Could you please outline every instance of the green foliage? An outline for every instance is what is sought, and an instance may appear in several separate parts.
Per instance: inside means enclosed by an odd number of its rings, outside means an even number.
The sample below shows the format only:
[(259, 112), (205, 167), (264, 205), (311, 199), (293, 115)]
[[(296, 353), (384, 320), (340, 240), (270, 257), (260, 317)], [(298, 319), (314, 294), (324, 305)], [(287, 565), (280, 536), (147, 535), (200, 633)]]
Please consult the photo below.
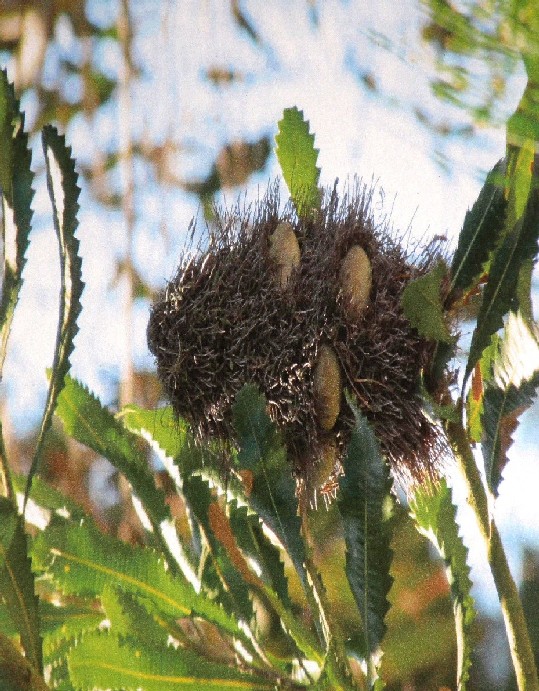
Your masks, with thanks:
[(30, 168), (31, 154), (28, 142), (28, 136), (24, 131), (24, 116), (20, 110), (18, 101), (15, 97), (13, 86), (8, 82), (6, 70), (0, 70), (0, 189), (2, 205), (2, 230), (4, 262), (2, 292), (0, 304), (0, 374), (3, 367), (11, 325), (20, 290), (22, 286), (22, 273), (25, 263), (25, 256), (29, 243), (29, 237), (33, 212), (31, 206), (34, 194), (32, 186), (33, 174)]
[(470, 579), (470, 571), (467, 561), (468, 552), (459, 534), (459, 529), (456, 519), (456, 508), (453, 504), (451, 491), (444, 478), (438, 485), (425, 485), (416, 489), (410, 502), (410, 510), (420, 532), (430, 540), (445, 561), (455, 616), (458, 653), (458, 667), (457, 678), (459, 691), (466, 691), (473, 647), (472, 624), (476, 615), (473, 599), (470, 594), (472, 583)]
[[(284, 688), (351, 689), (365, 686), (360, 670), (352, 680), (350, 656), (366, 661), (368, 688), (381, 689), (385, 684), (377, 676), (390, 606), (394, 498), (389, 468), (367, 419), (350, 400), (354, 423), (343, 462), (334, 519), (344, 540), (342, 591), (354, 618), (351, 631), (342, 626), (328, 592), (335, 586), (318, 560), (330, 539), (318, 528), (328, 519), (311, 511), (305, 491), (295, 477), (282, 432), (268, 415), (266, 399), (253, 384), (243, 387), (231, 408), (235, 439), (199, 441), (169, 406), (152, 412), (131, 404), (114, 416), (85, 386), (68, 375), (83, 287), (76, 232), (79, 188), (70, 147), (52, 126), (42, 132), (48, 187), (60, 252), (61, 285), (58, 333), (47, 401), (28, 479), (12, 473), (0, 433), (0, 466), (4, 496), (0, 497), (0, 676), (1, 689), (47, 689), (40, 673), (45, 666), (51, 687), (66, 691), (85, 689), (267, 689)], [(509, 630), (519, 645), (514, 662), (519, 680), (519, 655), (525, 659), (526, 631), (518, 627), (519, 603), (512, 581), (469, 443), (482, 443), (488, 489), (496, 496), (519, 415), (532, 404), (539, 381), (539, 347), (529, 299), (532, 269), (537, 255), (539, 201), (529, 129), (519, 130), (524, 120), (516, 118), (507, 128), (528, 137), (493, 168), (473, 208), (467, 213), (450, 271), (442, 260), (429, 273), (411, 282), (403, 292), (402, 307), (413, 327), (433, 345), (433, 371), (424, 373), (430, 409), (444, 426), (468, 481), (470, 500), (479, 519)], [(136, 547), (100, 531), (80, 507), (35, 475), (54, 411), (62, 421), (67, 434), (110, 461), (129, 482), (146, 531)], [(4, 269), (0, 312), (2, 361), (20, 288), (31, 223), (32, 175), (24, 119), (4, 71), (0, 73), (0, 184), (3, 205)], [(471, 629), (475, 615), (466, 549), (460, 537), (450, 490), (443, 478), (436, 486), (426, 482), (415, 488), (409, 507), (419, 530), (429, 538), (444, 559), (450, 583), (457, 634), (459, 691), (469, 683), (473, 644)], [(301, 110), (285, 109), (276, 139), (278, 159), (298, 215), (308, 222), (320, 207), (318, 152)], [(441, 383), (456, 344), (448, 325), (488, 272), (463, 384), (474, 373), (467, 401), (467, 428), (461, 423), (462, 399), (453, 400), (449, 386), (440, 392), (428, 377)], [(147, 443), (156, 451), (174, 482), (165, 484), (173, 502), (186, 508), (185, 526), (177, 524), (149, 463)], [(467, 30), (460, 13), (439, 6), (437, 17), (459, 32)], [(537, 73), (537, 63), (530, 55), (526, 64), (530, 78)], [(17, 501), (24, 490), (25, 517), (20, 515)], [(503, 337), (497, 335), (509, 310)], [(278, 635), (263, 627), (277, 623)], [(362, 626), (359, 644), (355, 635), (360, 619)], [(451, 98), (450, 87), (438, 90)], [(30, 523), (33, 541), (24, 530)]]
[(69, 655), (69, 671), (74, 683), (78, 689), (92, 691), (95, 687), (133, 691), (161, 691), (165, 688), (170, 689), (182, 689), (186, 691), (198, 691), (202, 688), (211, 687), (226, 691), (230, 689), (262, 689), (271, 691), (276, 687), (273, 682), (245, 674), (224, 665), (210, 662), (190, 651), (179, 648), (167, 647), (153, 648), (129, 639), (121, 640), (111, 633), (100, 633), (87, 635), (79, 646), (74, 648)]
[(79, 242), (74, 234), (78, 225), (77, 214), (79, 209), (78, 198), (80, 190), (77, 184), (78, 176), (75, 170), (75, 162), (71, 155), (71, 147), (66, 147), (65, 140), (52, 126), (43, 128), (42, 141), (47, 170), (47, 185), (53, 209), (53, 218), (59, 246), (61, 279), (59, 320), (53, 365), (49, 382), (49, 390), (35, 451), (28, 477), (25, 493), (25, 505), (28, 498), (33, 478), (37, 470), (46, 434), (50, 427), (59, 394), (63, 387), (65, 378), (70, 368), (69, 358), (74, 348), (73, 341), (78, 331), (77, 320), (82, 308), (80, 300), (84, 286), (82, 279), (82, 263), (78, 254)]
[(304, 119), (303, 112), (295, 107), (284, 109), (283, 117), (278, 124), (279, 131), (276, 137), (276, 153), (282, 173), (299, 216), (308, 217), (320, 207), (320, 193), (318, 187), (320, 170), (316, 165), (319, 151), (314, 147), (314, 135), (309, 133), (309, 123)]
[(346, 548), (346, 572), (350, 586), (362, 618), (365, 640), (365, 648), (370, 656), (374, 654), (380, 645), (386, 630), (385, 617), (389, 609), (388, 594), (392, 584), (390, 572), (392, 553), (390, 546), (392, 532), (391, 525), (391, 481), (388, 467), (381, 455), (379, 444), (366, 419), (350, 401), (354, 413), (355, 425), (347, 455), (343, 465), (344, 474), (339, 481), (340, 489), (338, 505), (343, 525)]
[(37, 671), (41, 671), (43, 665), (38, 604), (28, 551), (27, 536), (25, 532), (22, 520), (11, 502), (4, 498), (0, 498), (0, 591), (7, 605), (8, 612), (20, 635), (22, 644), (27, 658)]
[(68, 595), (100, 597), (106, 585), (113, 582), (147, 601), (149, 605), (169, 617), (202, 616), (227, 631), (241, 637), (241, 631), (234, 619), (226, 614), (219, 606), (193, 590), (191, 585), (178, 577), (173, 577), (167, 570), (163, 558), (148, 548), (135, 548), (103, 534), (87, 520), (82, 523), (74, 524), (55, 516), (48, 527), (38, 536), (33, 545), (32, 554), (36, 568), (48, 572), (62, 592)]
[(539, 383), (539, 348), (537, 333), (533, 334), (519, 314), (510, 313), (503, 337), (496, 342), (497, 346), (492, 357), (489, 376), (484, 387), (481, 441), (487, 484), (491, 492), (497, 496), (503, 470), (508, 461), (507, 452), (513, 440), (512, 436), (518, 424), (518, 419), (533, 403)]
[(118, 470), (124, 474), (133, 487), (134, 493), (141, 501), (157, 534), (162, 522), (170, 518), (170, 512), (165, 502), (163, 492), (156, 488), (154, 478), (149, 468), (145, 454), (140, 450), (136, 436), (123, 427), (115, 418), (85, 386), (70, 376), (66, 376), (64, 388), (57, 399), (56, 415), (62, 420), (66, 432), (75, 439), (109, 460)]
[(417, 329), (418, 333), (428, 339), (450, 343), (451, 335), (448, 328), (443, 310), (441, 293), (443, 281), (447, 273), (447, 268), (441, 260), (430, 272), (410, 282), (403, 291), (402, 300), (402, 306), (405, 314), (413, 327)]
[(294, 481), (288, 469), (286, 454), (276, 427), (266, 413), (266, 401), (264, 396), (259, 394), (255, 386), (247, 385), (240, 391), (233, 406), (233, 417), (239, 445), (238, 461), (239, 469), (250, 472), (250, 492), (248, 497), (249, 505), (276, 535), (292, 560), (305, 586), (307, 580), (305, 568), (305, 549), (301, 534), (301, 522), (297, 514), (297, 501)]
[(499, 240), (500, 235), (505, 226), (507, 203), (504, 192), (504, 161), (499, 161), (489, 174), (485, 183), (476, 201), (472, 207), (466, 214), (456, 250), (451, 265), (451, 280), (449, 298), (451, 300), (475, 287), (479, 279), (485, 271), (489, 259)]
[(537, 251), (537, 242), (539, 235), (539, 225), (537, 221), (539, 212), (539, 190), (532, 189), (523, 215), (515, 227), (506, 237), (494, 256), (490, 269), (489, 279), (485, 289), (470, 347), (470, 351), (465, 372), (465, 382), (469, 376), (485, 348), (489, 345), (491, 336), (503, 326), (503, 317), (513, 305), (517, 297), (518, 279), (519, 273), (525, 262), (536, 259)]

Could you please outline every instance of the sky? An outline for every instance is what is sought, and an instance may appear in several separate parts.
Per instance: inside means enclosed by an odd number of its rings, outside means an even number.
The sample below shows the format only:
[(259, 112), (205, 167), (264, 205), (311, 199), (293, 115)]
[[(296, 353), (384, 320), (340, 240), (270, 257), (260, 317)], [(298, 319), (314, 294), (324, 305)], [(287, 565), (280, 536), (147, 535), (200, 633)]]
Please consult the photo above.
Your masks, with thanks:
[[(144, 69), (133, 91), (132, 132), (158, 142), (171, 135), (179, 148), (173, 164), (179, 178), (205, 177), (220, 147), (236, 138), (274, 137), (283, 109), (294, 105), (303, 110), (320, 151), (321, 183), (330, 186), (338, 177), (342, 184), (356, 175), (375, 180), (384, 192), (384, 209), (398, 229), (411, 225), (416, 236), (446, 234), (454, 243), (465, 214), (477, 196), (486, 173), (504, 153), (505, 131), (501, 125), (484, 126), (472, 137), (439, 138), (417, 120), (418, 107), (438, 119), (466, 123), (467, 114), (434, 98), (430, 85), (436, 55), (419, 37), (424, 10), (417, 0), (364, 2), (357, 0), (320, 2), (316, 19), (306, 0), (273, 0), (262, 5), (254, 0), (241, 3), (263, 41), (258, 47), (234, 24), (226, 4), (219, 0), (141, 1), (132, 4), (136, 32), (135, 59)], [(132, 354), (138, 367), (154, 368), (145, 337), (149, 303), (141, 301), (136, 307), (133, 328), (127, 339), (119, 319), (121, 292), (114, 284), (115, 261), (125, 253), (125, 231), (121, 214), (99, 208), (83, 186), (79, 230), (85, 289), (72, 372), (109, 404), (113, 398), (122, 360)], [(36, 421), (33, 412), (45, 403), (46, 369), (52, 362), (59, 288), (58, 254), (44, 181), (40, 177), (35, 202), (36, 228), (28, 253), (25, 282), (16, 315), (2, 387), (8, 399), (11, 424), (19, 430), (29, 429)], [(136, 168), (137, 221), (134, 246), (136, 266), (154, 288), (162, 288), (175, 271), (190, 218), (201, 214), (195, 197), (180, 190), (158, 186), (143, 168)], [(539, 544), (534, 490), (539, 484), (537, 441), (532, 430), (536, 409), (518, 431), (495, 512), (517, 576), (522, 543)], [(97, 151), (110, 149), (117, 137), (118, 111), (113, 102), (92, 122), (77, 116), (65, 133), (76, 157), (83, 164)], [(476, 597), (487, 609), (495, 608), (495, 596), (473, 520), (467, 508), (462, 484), (451, 470), (465, 538), (470, 548)], [(255, 200), (280, 172), (274, 154), (265, 169), (254, 177), (246, 190), (227, 191), (221, 201), (233, 203), (240, 192)], [(55, 62), (59, 54), (76, 55), (80, 50), (67, 22), (58, 28), (55, 51), (48, 58), (49, 79), (54, 80)], [(205, 68), (217, 65), (240, 71), (243, 78), (226, 89), (217, 89), (202, 78)], [(517, 105), (525, 83), (523, 69), (516, 70), (499, 110), (510, 114)], [(117, 75), (121, 57), (113, 41), (103, 46), (94, 58), (103, 70)], [(117, 3), (95, 0), (88, 5), (92, 19), (105, 25), (114, 20)], [(372, 93), (360, 76), (366, 72), (375, 76), (378, 90)], [(34, 168), (42, 167), (42, 154), (36, 146)], [(32, 118), (32, 101), (29, 97), (22, 105)]]

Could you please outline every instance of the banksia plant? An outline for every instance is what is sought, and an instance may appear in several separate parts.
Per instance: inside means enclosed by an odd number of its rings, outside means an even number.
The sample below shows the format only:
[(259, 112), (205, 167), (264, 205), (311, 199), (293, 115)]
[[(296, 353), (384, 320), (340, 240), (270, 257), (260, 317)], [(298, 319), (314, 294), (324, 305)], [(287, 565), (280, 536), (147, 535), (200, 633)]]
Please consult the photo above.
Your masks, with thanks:
[[(393, 539), (395, 502), (393, 478), (406, 481), (408, 514), (444, 560), (454, 612), (458, 691), (469, 689), (475, 613), (466, 548), (461, 538), (444, 462), (451, 455), (463, 473), (501, 602), (519, 691), (538, 691), (539, 686), (524, 614), (491, 510), (499, 490), (518, 417), (532, 403), (539, 380), (539, 345), (526, 291), (537, 252), (539, 204), (538, 165), (530, 142), (495, 166), (464, 224), (452, 258), (440, 239), (413, 247), (372, 214), (372, 190), (357, 183), (346, 193), (319, 191), (314, 140), (300, 111), (287, 108), (277, 134), (277, 153), (291, 201), (281, 204), (276, 183), (257, 205), (216, 213), (216, 222), (194, 249), (185, 251), (177, 273), (153, 306), (147, 335), (170, 406), (154, 411), (128, 405), (114, 414), (68, 372), (83, 284), (76, 236), (78, 187), (71, 151), (53, 128), (44, 127), (43, 140), (54, 225), (59, 239), (62, 283), (57, 344), (40, 434), (28, 478), (13, 473), (0, 432), (0, 687), (45, 691), (49, 689), (254, 689), (379, 690), (383, 688), (386, 621), (393, 578), (393, 551), (404, 548)], [(109, 461), (130, 483), (143, 544), (132, 545), (101, 531), (90, 516), (39, 477), (41, 451), (54, 411), (69, 435)], [(3, 359), (22, 276), (31, 221), (32, 173), (22, 114), (4, 72), (0, 72), (0, 150), (7, 152), (0, 167), (5, 258), (0, 319)], [(458, 316), (473, 295), (481, 300), (459, 392), (450, 363), (455, 353)], [(322, 515), (344, 542), (343, 563), (327, 563), (317, 523)], [(163, 463), (168, 495), (182, 501), (169, 503), (148, 462), (147, 441)], [(318, 495), (337, 498), (326, 514), (312, 507)], [(484, 457), (484, 483), (471, 450), (475, 444)], [(178, 503), (185, 508), (189, 521), (178, 521)], [(335, 614), (344, 602), (348, 610), (342, 622)]]
[(216, 213), (216, 222), (195, 253), (187, 249), (177, 272), (153, 307), (148, 328), (148, 345), (156, 358), (158, 375), (177, 415), (190, 421), (200, 437), (233, 440), (231, 405), (244, 384), (254, 383), (267, 398), (269, 414), (282, 432), (299, 481), (327, 495), (335, 488), (342, 454), (349, 440), (354, 416), (345, 398), (345, 390), (352, 394), (372, 426), (397, 478), (434, 476), (444, 450), (443, 433), (425, 411), (420, 387), (423, 373), (430, 371), (435, 350), (430, 340), (420, 335), (405, 316), (402, 304), (405, 287), (444, 261), (444, 240), (437, 240), (409, 250), (387, 222), (376, 222), (371, 209), (372, 190), (358, 182), (341, 196), (336, 189), (322, 194), (320, 206), (310, 214), (299, 215), (293, 202), (281, 207), (276, 184), (254, 207)]

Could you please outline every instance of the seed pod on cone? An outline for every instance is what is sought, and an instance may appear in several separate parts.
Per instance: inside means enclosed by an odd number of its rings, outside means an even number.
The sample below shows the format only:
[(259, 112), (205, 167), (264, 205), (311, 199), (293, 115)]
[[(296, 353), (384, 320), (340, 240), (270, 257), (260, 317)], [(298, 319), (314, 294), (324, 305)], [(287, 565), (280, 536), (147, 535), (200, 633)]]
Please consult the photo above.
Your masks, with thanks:
[[(230, 409), (237, 394), (246, 383), (255, 383), (268, 400), (268, 413), (282, 431), (299, 483), (307, 487), (327, 461), (328, 443), (336, 449), (337, 464), (350, 437), (353, 417), (342, 392), (349, 390), (374, 429), (396, 477), (406, 479), (435, 474), (440, 451), (447, 449), (443, 434), (424, 412), (418, 384), (423, 369), (428, 369), (434, 354), (434, 345), (417, 334), (401, 311), (401, 296), (408, 282), (428, 272), (442, 256), (442, 246), (435, 241), (414, 252), (413, 259), (388, 226), (374, 221), (370, 205), (372, 192), (358, 185), (340, 200), (335, 190), (323, 196), (320, 212), (306, 221), (296, 217), (290, 204), (282, 208), (275, 184), (258, 204), (249, 209), (219, 212), (202, 249), (194, 253), (186, 251), (177, 272), (153, 306), (148, 327), (148, 344), (156, 359), (158, 375), (177, 415), (187, 419), (200, 437), (216, 437), (230, 443), (234, 438)], [(334, 477), (327, 478), (327, 486), (335, 486)]]

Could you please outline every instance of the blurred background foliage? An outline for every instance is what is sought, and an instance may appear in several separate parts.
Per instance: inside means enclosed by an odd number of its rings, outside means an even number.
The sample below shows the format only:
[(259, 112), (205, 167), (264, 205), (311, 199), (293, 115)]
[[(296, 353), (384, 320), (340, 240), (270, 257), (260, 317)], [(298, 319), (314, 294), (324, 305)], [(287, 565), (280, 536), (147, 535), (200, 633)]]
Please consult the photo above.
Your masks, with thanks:
[[(280, 105), (267, 109), (267, 118), (256, 128), (224, 127), (219, 114), (222, 93), (233, 94), (239, 84), (255, 89), (261, 73), (274, 79), (279, 43), (267, 27), (264, 4), (223, 1), (160, 0), (1, 0), (0, 5), (0, 58), (17, 87), (30, 131), (36, 134), (46, 122), (57, 122), (67, 132), (84, 179), (86, 199), (104, 225), (113, 217), (124, 235), (110, 240), (108, 289), (119, 295), (117, 352), (118, 372), (108, 373), (112, 404), (132, 402), (151, 408), (160, 404), (160, 388), (148, 362), (136, 362), (132, 343), (140, 304), (144, 313), (167, 273), (147, 272), (150, 255), (137, 255), (138, 237), (145, 224), (154, 228), (153, 240), (166, 255), (177, 255), (183, 238), (171, 231), (177, 193), (211, 221), (213, 201), (229, 189), (235, 195), (250, 181), (266, 182), (271, 173), (272, 138)], [(417, 66), (427, 71), (433, 95), (444, 105), (440, 110), (394, 92), (377, 72), (377, 63), (362, 62), (354, 44), (342, 48), (354, 77), (353, 87), (414, 116), (430, 139), (433, 159), (443, 168), (451, 167), (449, 140), (479, 141), (484, 127), (504, 127), (512, 111), (507, 96), (514, 88), (514, 78), (523, 72), (522, 59), (539, 62), (539, 14), (533, 2), (488, 0), (449, 2), (442, 0), (409, 1), (398, 6), (418, 17), (410, 45), (398, 43), (366, 25), (361, 39), (405, 61), (422, 51), (430, 57)], [(441, 689), (453, 686), (456, 648), (448, 586), (442, 566), (401, 509), (397, 518), (393, 587), (383, 670), (389, 689)], [(102, 528), (135, 543), (142, 538), (137, 519), (125, 498), (126, 489), (102, 460), (62, 436), (59, 428), (48, 439), (42, 476), (93, 513)], [(501, 620), (482, 615), (476, 625), (479, 653), (473, 666), (471, 689), (514, 689)], [(349, 618), (354, 609), (340, 593), (350, 593), (344, 582), (344, 557), (336, 533), (335, 506), (316, 512), (312, 527), (319, 546), (316, 558), (327, 563), (328, 587), (344, 629), (352, 632), (358, 624)], [(521, 591), (530, 619), (531, 633), (539, 660), (539, 551), (529, 546), (523, 553)], [(35, 433), (32, 420), (23, 428), (3, 422), (11, 456), (22, 471), (27, 470)], [(183, 64), (177, 64), (174, 33), (193, 12), (204, 31), (184, 37)], [(324, 2), (297, 0), (313, 34), (324, 29), (318, 18)], [(223, 26), (238, 45), (234, 57), (202, 50), (200, 44), (222, 43)], [(528, 126), (539, 128), (534, 99), (520, 107)], [(162, 205), (145, 204), (145, 186), (157, 186)], [(172, 510), (180, 522), (187, 520), (176, 496)], [(279, 645), (278, 627), (268, 621), (268, 635)], [(9, 399), (4, 393), (2, 418), (9, 422)], [(345, 14), (356, 10), (354, 3), (337, 3)], [(84, 300), (92, 302), (91, 279)], [(206, 125), (201, 128), (200, 111), (205, 111)], [(153, 109), (151, 121), (140, 115)], [(339, 123), (335, 123), (334, 138), (339, 139)], [(156, 100), (146, 101), (154, 88)]]

